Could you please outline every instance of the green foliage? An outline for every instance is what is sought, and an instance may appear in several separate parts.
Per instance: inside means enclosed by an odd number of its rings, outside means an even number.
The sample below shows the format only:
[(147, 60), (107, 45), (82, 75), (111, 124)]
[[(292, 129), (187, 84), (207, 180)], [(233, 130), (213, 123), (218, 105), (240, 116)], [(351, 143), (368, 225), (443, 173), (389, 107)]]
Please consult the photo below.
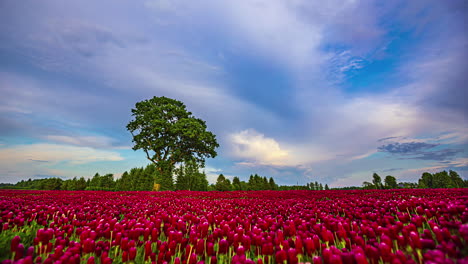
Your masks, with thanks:
[(383, 189), (383, 186), (381, 178), (377, 173), (375, 173), (373, 174), (373, 178), (372, 182), (376, 189)]
[(397, 181), (395, 177), (390, 175), (387, 175), (384, 180), (385, 185), (385, 189), (394, 189), (398, 188)]
[(134, 120), (128, 123), (127, 129), (133, 134), (134, 150), (142, 150), (146, 153), (147, 159), (156, 165), (158, 172), (156, 176), (156, 180), (163, 188), (168, 190), (173, 188), (172, 172), (176, 163), (184, 162), (192, 160), (204, 165), (205, 158), (215, 157), (217, 154), (215, 150), (219, 146), (217, 142), (214, 134), (208, 131), (205, 121), (194, 117), (191, 112), (187, 111), (186, 107), (182, 102), (172, 99), (164, 97), (153, 97), (152, 99), (146, 100), (136, 103), (135, 108), (131, 110)]
[(278, 188), (273, 178), (270, 177), (269, 181), (266, 177), (262, 177), (257, 174), (253, 175), (250, 175), (249, 180), (247, 184), (247, 190), (274, 190)]
[(0, 234), (0, 262), (5, 261), (3, 260), (11, 259), (12, 253), (10, 250), (11, 241), (15, 236), (19, 236), (21, 238), (21, 242), (24, 246), (25, 249), (28, 249), (29, 247), (34, 245), (33, 242), (37, 232), (42, 226), (35, 221), (31, 221), (31, 222), (21, 227), (15, 227), (11, 229), (3, 230)]
[(431, 173), (425, 172), (424, 172), (418, 182), (419, 188), (433, 188), (433, 175)]
[(242, 187), (241, 181), (240, 181), (239, 177), (235, 176), (233, 179), (232, 186), (232, 188), (234, 191), (238, 191), (243, 190)]
[(457, 172), (450, 170), (449, 172), (445, 171), (438, 172), (433, 174), (426, 172), (424, 172), (418, 182), (418, 187), (421, 188), (463, 188), (468, 187), (465, 181), (461, 178)]
[(184, 163), (179, 168), (175, 169), (176, 181), (176, 189), (179, 190), (208, 191), (208, 183), (205, 172), (199, 172), (200, 166), (196, 161), (192, 160)]
[(215, 190), (220, 191), (227, 191), (231, 190), (231, 182), (222, 174), (220, 174), (217, 179), (217, 181), (214, 187), (215, 187)]
[(459, 188), (468, 187), (465, 183), (465, 181), (460, 177), (458, 173), (452, 170), (449, 171), (449, 176), (452, 183), (452, 186), (455, 188)]

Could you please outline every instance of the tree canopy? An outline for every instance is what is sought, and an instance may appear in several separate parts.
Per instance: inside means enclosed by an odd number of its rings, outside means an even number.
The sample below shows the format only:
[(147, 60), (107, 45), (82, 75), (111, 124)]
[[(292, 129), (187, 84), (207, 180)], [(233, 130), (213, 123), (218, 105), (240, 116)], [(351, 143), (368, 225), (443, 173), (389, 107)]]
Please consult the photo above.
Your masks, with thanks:
[(203, 165), (206, 158), (214, 158), (217, 154), (216, 149), (219, 145), (214, 134), (207, 130), (206, 122), (193, 116), (191, 112), (187, 111), (186, 106), (180, 101), (165, 97), (153, 97), (152, 99), (146, 100), (136, 103), (135, 108), (131, 110), (134, 119), (128, 123), (127, 128), (133, 136), (134, 145), (133, 150), (137, 150), (141, 149), (145, 152), (147, 159), (154, 163), (162, 177), (172, 177), (172, 171), (176, 163), (185, 162), (190, 160), (194, 160)]

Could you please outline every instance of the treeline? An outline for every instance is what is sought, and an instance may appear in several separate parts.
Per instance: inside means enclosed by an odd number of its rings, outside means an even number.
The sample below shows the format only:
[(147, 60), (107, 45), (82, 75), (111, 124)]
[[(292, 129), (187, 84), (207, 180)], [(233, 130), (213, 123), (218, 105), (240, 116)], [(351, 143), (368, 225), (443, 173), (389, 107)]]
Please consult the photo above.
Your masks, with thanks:
[[(65, 180), (58, 178), (30, 179), (26, 181), (23, 180), (15, 184), (0, 184), (0, 189), (45, 190), (69, 190), (73, 191), (82, 190), (127, 191), (189, 190), (196, 191), (246, 191), (269, 190), (330, 190), (329, 185), (316, 182), (311, 182), (304, 185), (286, 185), (282, 186), (278, 185), (272, 177), (268, 178), (257, 174), (250, 175), (248, 181), (241, 181), (239, 177), (233, 177), (232, 182), (222, 174), (219, 175), (215, 184), (209, 184), (205, 173), (199, 165), (193, 161), (189, 161), (174, 169), (169, 176), (163, 175), (161, 173), (154, 164), (139, 168), (134, 168), (115, 179), (114, 174), (109, 174), (101, 175), (97, 172), (92, 178), (86, 179), (83, 177)], [(394, 176), (389, 175), (383, 179), (376, 173), (373, 174), (371, 182), (363, 182), (362, 187), (354, 186), (330, 189), (335, 190), (376, 189), (419, 188), (468, 188), (468, 180), (463, 180), (456, 171), (450, 170), (449, 172), (443, 171), (432, 174), (427, 172), (423, 173), (417, 183), (405, 182), (398, 182)]]
[(247, 181), (241, 181), (239, 177), (233, 177), (232, 184), (223, 174), (219, 174), (216, 184), (210, 187), (210, 189), (221, 191), (246, 191), (269, 190), (330, 190), (327, 184), (323, 185), (322, 183), (314, 182), (308, 183), (305, 185), (287, 185), (281, 186), (276, 184), (276, 183), (272, 177), (269, 178), (260, 176), (258, 174), (250, 175), (249, 180)]
[(409, 188), (468, 188), (468, 180), (464, 180), (460, 177), (458, 173), (452, 170), (448, 171), (443, 171), (432, 174), (428, 172), (424, 172), (420, 178), (417, 183), (405, 182), (401, 182), (397, 183), (396, 178), (393, 176), (389, 175), (385, 177), (383, 183), (380, 176), (375, 172), (372, 177), (372, 182), (367, 181), (363, 182), (362, 189), (386, 189)]

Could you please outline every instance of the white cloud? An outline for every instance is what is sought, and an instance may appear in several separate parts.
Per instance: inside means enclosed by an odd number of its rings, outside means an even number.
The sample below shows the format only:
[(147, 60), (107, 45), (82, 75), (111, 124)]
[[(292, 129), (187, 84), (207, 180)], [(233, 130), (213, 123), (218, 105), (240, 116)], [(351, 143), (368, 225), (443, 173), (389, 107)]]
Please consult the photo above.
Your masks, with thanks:
[(288, 151), (281, 148), (279, 144), (275, 139), (266, 137), (262, 134), (252, 129), (248, 129), (240, 132), (231, 134), (232, 153), (234, 156), (243, 160), (244, 164), (252, 163), (260, 165), (277, 165), (282, 166), (288, 163), (289, 156)]

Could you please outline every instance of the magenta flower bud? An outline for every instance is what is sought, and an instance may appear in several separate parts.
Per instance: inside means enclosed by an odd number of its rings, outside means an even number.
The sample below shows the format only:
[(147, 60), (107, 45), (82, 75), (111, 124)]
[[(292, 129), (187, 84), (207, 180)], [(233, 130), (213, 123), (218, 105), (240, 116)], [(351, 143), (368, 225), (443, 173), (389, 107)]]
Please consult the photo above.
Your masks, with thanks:
[(281, 243), (284, 239), (283, 231), (282, 230), (278, 230), (277, 235), (278, 243)]
[(181, 261), (179, 257), (176, 257), (174, 261), (174, 264), (181, 264)]
[(322, 258), (318, 256), (314, 256), (313, 259), (313, 264), (322, 264), (323, 262), (322, 263)]
[(88, 258), (87, 263), (88, 264), (95, 264), (95, 260), (93, 256), (92, 256)]
[(135, 247), (131, 247), (129, 250), (129, 253), (128, 258), (130, 261), (134, 261), (136, 257), (137, 251)]
[(10, 248), (11, 252), (15, 252), (16, 251), (19, 244), (20, 244), (21, 238), (18, 236), (16, 236), (12, 239)]
[(313, 240), (315, 247), (316, 250), (320, 250), (321, 249), (321, 245), (319, 236), (317, 235), (313, 235)]
[(380, 243), (378, 246), (380, 254), (383, 256), (389, 256), (391, 254), (391, 250), (390, 246), (385, 243)]
[(411, 233), (410, 231), (410, 239), (412, 243), (412, 247), (415, 248), (421, 249), (422, 247), (420, 239), (419, 234), (416, 234), (418, 233), (412, 231)]
[(390, 246), (391, 244), (392, 246), (392, 241), (390, 237), (384, 234), (383, 234), (380, 239), (381, 242), (386, 244)]
[(17, 247), (16, 249), (15, 260), (16, 261), (22, 258), (23, 258), (24, 254), (24, 249), (25, 251), (24, 245), (20, 243)]
[(33, 262), (33, 258), (32, 256), (28, 256), (23, 259), (21, 260), (23, 261), (22, 264), (31, 264), (35, 263)]
[(354, 255), (351, 253), (347, 252), (343, 252), (341, 255), (342, 262), (345, 264), (354, 264)]
[(196, 254), (191, 254), (189, 259), (188, 264), (196, 264), (197, 260)]
[(101, 263), (105, 263), (106, 261), (107, 258), (108, 260), (108, 253), (109, 252), (105, 251), (103, 252), (102, 252), (100, 257), (101, 261)]
[(298, 262), (297, 253), (295, 249), (294, 248), (290, 248), (287, 253), (288, 253), (288, 263), (295, 264), (299, 263)]
[(422, 249), (435, 249), (436, 246), (434, 241), (431, 239), (420, 239), (420, 241)]
[(34, 256), (34, 250), (35, 252), (34, 246), (30, 246), (32, 247), (29, 247), (27, 251), (26, 256)]
[(330, 259), (330, 264), (343, 264), (342, 261), (342, 259), (340, 255), (332, 255)]
[(261, 258), (257, 259), (257, 260), (256, 264), (263, 264), (264, 263), (262, 259)]
[(315, 252), (315, 245), (313, 240), (309, 237), (304, 240), (306, 252), (309, 255), (313, 255), (311, 254)]
[(286, 251), (282, 250), (276, 252), (276, 259), (277, 263), (282, 263), (287, 260), (287, 255)]
[(218, 254), (226, 254), (228, 250), (228, 242), (224, 239), (222, 239), (219, 241)]
[(122, 262), (124, 262), (124, 263), (128, 261), (129, 259), (128, 252), (126, 251), (125, 250), (122, 254)]
[(368, 264), (367, 258), (366, 258), (364, 254), (360, 253), (358, 253), (354, 255), (355, 260), (357, 264)]
[(145, 244), (144, 249), (145, 247), (145, 259), (147, 260), (151, 254), (152, 252), (152, 245), (151, 241), (146, 241)]
[(156, 242), (157, 241), (159, 237), (159, 233), (158, 229), (154, 228), (155, 229), (151, 230), (151, 240), (152, 242)]
[(242, 256), (245, 255), (245, 248), (243, 246), (239, 246), (237, 249), (236, 253), (238, 256)]
[(213, 256), (214, 254), (214, 244), (210, 242), (208, 242), (206, 247), (206, 251), (208, 256)]
[(262, 249), (261, 251), (262, 255), (273, 255), (273, 244), (271, 243), (263, 243), (262, 245)]
[(330, 248), (325, 248), (325, 250), (324, 248), (322, 252), (323, 258), (325, 263), (330, 263), (331, 259), (331, 257), (333, 254)]
[(295, 248), (298, 254), (303, 254), (303, 245), (302, 240), (298, 235), (296, 238)]
[(205, 243), (204, 239), (199, 239), (197, 242), (196, 246), (196, 250), (195, 251), (197, 255), (203, 255), (204, 253)]
[(120, 246), (122, 250), (127, 251), (129, 247), (128, 246), (128, 239), (129, 238), (125, 237), (121, 239), (121, 243)]

